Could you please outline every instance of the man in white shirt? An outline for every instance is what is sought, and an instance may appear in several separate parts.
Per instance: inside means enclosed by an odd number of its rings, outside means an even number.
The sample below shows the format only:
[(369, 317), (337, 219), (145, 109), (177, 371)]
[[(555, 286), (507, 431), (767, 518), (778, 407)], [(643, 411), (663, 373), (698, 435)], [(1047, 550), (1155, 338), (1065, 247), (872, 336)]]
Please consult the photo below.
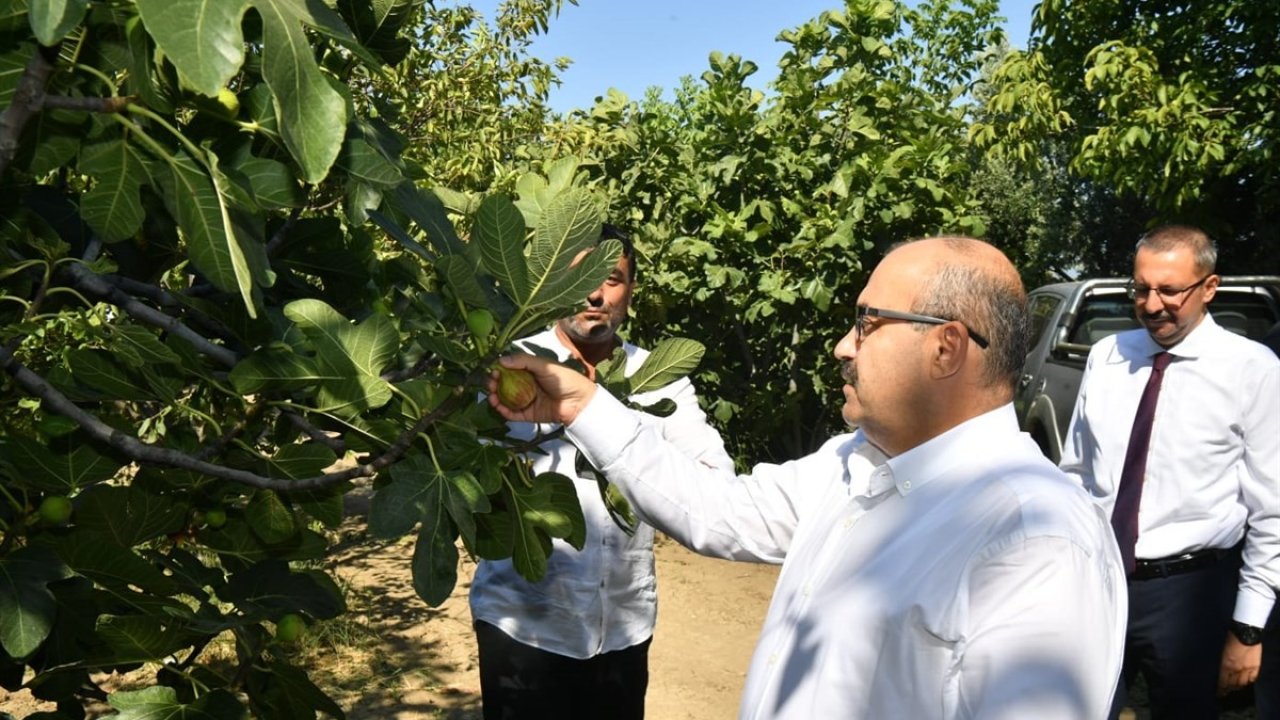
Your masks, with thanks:
[[(1214, 273), (1217, 251), (1207, 234), (1195, 228), (1174, 225), (1151, 231), (1138, 242), (1130, 291), (1142, 328), (1106, 338), (1091, 349), (1061, 463), (1106, 509), (1121, 536), (1128, 533), (1132, 561), (1128, 582), (1130, 601), (1124, 671), (1125, 683), (1145, 674), (1152, 718), (1218, 718), (1217, 694), (1248, 685), (1256, 679), (1262, 655), (1261, 630), (1274, 603), (1280, 572), (1280, 361), (1263, 346), (1220, 327), (1207, 310), (1220, 280)], [(1142, 397), (1160, 374), (1145, 453), (1129, 447), (1131, 439), (1143, 437), (1135, 421)], [(1125, 701), (1123, 684), (1111, 714), (1116, 718)], [(1127, 460), (1146, 463), (1126, 473)]]
[[(531, 457), (535, 473), (556, 472), (573, 479), (588, 528), (582, 551), (557, 538), (543, 578), (535, 583), (522, 578), (509, 560), (480, 562), (468, 595), (478, 640), (483, 712), (486, 720), (597, 720), (601, 718), (642, 719), (648, 678), (648, 651), (657, 616), (652, 527), (641, 523), (629, 534), (612, 519), (594, 475), (576, 469), (577, 453), (572, 444), (557, 440), (542, 443)], [(634, 248), (628, 236), (607, 224), (601, 238), (619, 239), (625, 249), (608, 279), (587, 298), (584, 310), (558, 321), (554, 327), (517, 343), (528, 351), (549, 350), (562, 361), (577, 360), (593, 378), (595, 367), (621, 346), (626, 354), (626, 375), (632, 375), (649, 353), (618, 338), (616, 333), (626, 318), (636, 272)], [(689, 380), (682, 379), (659, 389), (632, 396), (642, 406), (667, 398), (676, 402), (676, 410), (665, 418), (642, 413), (642, 420), (695, 462), (730, 470), (734, 467), (718, 434), (707, 424)], [(555, 427), (513, 422), (508, 435), (527, 440), (553, 432)]]
[(520, 412), (493, 403), (510, 420), (554, 419), (565, 424), (569, 438), (625, 493), (640, 516), (700, 553), (738, 560), (781, 562), (783, 566), (746, 681), (739, 717), (808, 720), (812, 718), (1019, 718), (1096, 720), (1107, 711), (1119, 671), (1125, 607), (1123, 571), (1106, 519), (1084, 492), (1044, 458), (1017, 426), (1011, 402), (1027, 343), (1028, 321), (1024, 289), (1015, 269), (999, 251), (982, 241), (955, 237), (919, 240), (898, 246), (878, 265), (858, 299), (857, 323), (835, 349), (845, 377), (843, 416), (857, 431), (830, 439), (817, 453), (782, 465), (761, 464), (742, 477), (696, 466), (615, 399), (561, 367), (527, 355), (503, 358), (504, 365), (533, 371), (540, 390), (532, 406)]

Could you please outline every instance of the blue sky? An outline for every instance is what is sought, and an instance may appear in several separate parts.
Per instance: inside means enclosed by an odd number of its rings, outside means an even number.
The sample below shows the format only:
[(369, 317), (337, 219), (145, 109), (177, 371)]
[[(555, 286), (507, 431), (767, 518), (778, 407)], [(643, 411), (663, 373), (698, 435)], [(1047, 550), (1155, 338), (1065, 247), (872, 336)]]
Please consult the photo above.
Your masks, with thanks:
[[(580, 0), (577, 6), (566, 3), (559, 17), (552, 20), (548, 33), (534, 41), (533, 54), (548, 61), (561, 55), (573, 59), (573, 65), (561, 75), (562, 85), (551, 92), (551, 106), (558, 111), (589, 107), (612, 86), (639, 100), (649, 86), (673, 89), (683, 75), (699, 76), (708, 66), (707, 58), (712, 51), (735, 53), (759, 65), (755, 85), (762, 88), (776, 76), (776, 63), (787, 46), (774, 40), (780, 31), (798, 26), (828, 9), (842, 6), (841, 0)], [(1034, 0), (1001, 0), (1001, 14), (1007, 18), (1006, 30), (1014, 47), (1025, 47)], [(499, 0), (472, 0), (470, 4), (491, 19)]]

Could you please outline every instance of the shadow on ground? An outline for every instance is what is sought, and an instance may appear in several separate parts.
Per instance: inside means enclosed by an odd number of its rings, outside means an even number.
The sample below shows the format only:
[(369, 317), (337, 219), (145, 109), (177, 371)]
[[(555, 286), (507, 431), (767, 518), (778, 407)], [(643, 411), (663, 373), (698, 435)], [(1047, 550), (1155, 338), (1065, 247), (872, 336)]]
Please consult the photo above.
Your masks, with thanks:
[(330, 558), (329, 569), (345, 591), (349, 610), (331, 629), (318, 628), (324, 648), (317, 648), (307, 664), (312, 680), (335, 699), (351, 719), (418, 720), (424, 718), (446, 718), (452, 720), (478, 720), (481, 716), (477, 666), (466, 596), (474, 566), (464, 559), (453, 595), (440, 607), (432, 608), (413, 590), (410, 566), (415, 535), (389, 542), (372, 538), (367, 533), (368, 493), (357, 490), (347, 495), (346, 519)]

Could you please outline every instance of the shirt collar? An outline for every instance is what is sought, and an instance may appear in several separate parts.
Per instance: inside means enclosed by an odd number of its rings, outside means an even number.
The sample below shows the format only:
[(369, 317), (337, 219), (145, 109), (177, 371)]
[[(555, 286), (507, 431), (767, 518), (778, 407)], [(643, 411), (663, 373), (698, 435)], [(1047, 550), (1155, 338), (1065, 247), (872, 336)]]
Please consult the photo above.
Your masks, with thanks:
[(1011, 437), (1019, 432), (1013, 405), (1009, 403), (971, 419), (924, 443), (886, 461), (873, 476), (871, 490), (873, 494), (881, 469), (888, 470), (884, 474), (893, 484), (901, 495), (905, 496), (954, 469), (967, 458), (989, 458), (999, 453), (1001, 445), (1007, 447)]
[(1205, 354), (1214, 344), (1221, 341), (1214, 336), (1222, 332), (1226, 332), (1214, 319), (1211, 313), (1207, 312), (1201, 322), (1183, 340), (1168, 351), (1177, 357), (1195, 358)]
[(1153, 340), (1144, 327), (1118, 336), (1112, 362), (1126, 362), (1139, 357), (1148, 359), (1161, 352), (1166, 351), (1178, 358), (1198, 358), (1220, 340), (1214, 336), (1221, 332), (1226, 332), (1214, 320), (1211, 313), (1206, 313), (1205, 317), (1181, 342), (1170, 348), (1164, 348)]

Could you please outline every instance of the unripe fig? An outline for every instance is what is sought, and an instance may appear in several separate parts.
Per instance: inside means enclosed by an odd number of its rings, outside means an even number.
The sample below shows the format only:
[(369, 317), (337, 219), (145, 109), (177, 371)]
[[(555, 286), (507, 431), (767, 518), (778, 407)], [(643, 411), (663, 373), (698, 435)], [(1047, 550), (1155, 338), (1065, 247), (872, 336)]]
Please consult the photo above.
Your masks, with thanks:
[(224, 87), (217, 92), (216, 101), (225, 116), (232, 119), (238, 115), (240, 108), (240, 103), (236, 94), (228, 88)]
[(298, 613), (287, 613), (277, 621), (275, 636), (277, 640), (287, 643), (291, 643), (297, 640), (302, 635), (306, 628), (305, 620)]
[(466, 322), (475, 342), (476, 349), (482, 354), (487, 353), (489, 348), (489, 338), (495, 326), (495, 320), (491, 312), (483, 308), (476, 308), (469, 311), (466, 316)]
[(471, 310), (467, 313), (466, 320), (469, 329), (476, 338), (483, 339), (487, 339), (492, 332), (495, 324), (495, 320), (492, 314), (489, 310), (482, 308), (476, 308)]
[(57, 526), (64, 525), (69, 521), (73, 508), (70, 499), (62, 495), (52, 495), (44, 498), (39, 507), (38, 512), (42, 520), (47, 524)]
[(498, 398), (505, 407), (515, 410), (522, 410), (532, 404), (537, 394), (537, 385), (534, 377), (529, 371), (521, 369), (512, 369), (498, 364), (496, 370), (498, 374)]
[(205, 524), (209, 527), (215, 529), (220, 528), (225, 525), (227, 518), (226, 511), (219, 507), (209, 509), (204, 516)]

